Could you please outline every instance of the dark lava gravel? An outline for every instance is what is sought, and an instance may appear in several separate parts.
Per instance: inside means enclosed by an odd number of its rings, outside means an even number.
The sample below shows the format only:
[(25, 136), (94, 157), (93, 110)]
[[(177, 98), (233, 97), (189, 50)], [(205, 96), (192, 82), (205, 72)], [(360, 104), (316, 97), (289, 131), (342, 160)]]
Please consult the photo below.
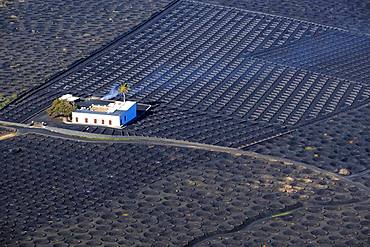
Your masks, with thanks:
[[(347, 169), (355, 181), (361, 181), (369, 187), (369, 181), (367, 173), (370, 171), (370, 104), (358, 109), (332, 117), (328, 119), (299, 129), (287, 135), (276, 138), (251, 147), (247, 150), (255, 151), (260, 153), (274, 155), (311, 164), (333, 172), (338, 172), (342, 168)], [(359, 177), (355, 176), (358, 173)]]
[(155, 107), (145, 113), (143, 117), (138, 119), (122, 130), (103, 127), (91, 126), (73, 126), (64, 124), (56, 123), (58, 127), (66, 128), (96, 134), (101, 134), (117, 136), (143, 136), (164, 138), (188, 141), (222, 146), (235, 147), (246, 147), (260, 141), (271, 138), (275, 135), (280, 135), (281, 132), (288, 131), (280, 125), (276, 124), (262, 123), (258, 123), (241, 119), (228, 117), (218, 114), (209, 114), (199, 111), (172, 108), (168, 107)]
[(285, 1), (277, 0), (202, 0), (206, 2), (250, 10), (295, 18), (305, 20), (349, 30), (356, 32), (358, 32), (370, 34), (370, 2), (361, 0), (283, 0)]
[[(48, 78), (59, 71), (63, 70), (75, 61), (84, 57), (121, 34), (148, 18), (152, 14), (164, 8), (171, 0), (141, 0), (131, 1), (127, 0), (121, 1), (116, 0), (102, 1), (66, 1), (58, 2), (49, 0), (45, 1), (17, 1), (7, 1), (3, 7), (0, 3), (0, 46), (2, 51), (0, 55), (0, 92), (9, 95), (13, 92), (26, 89), (42, 83)], [(368, 10), (370, 6), (368, 2), (359, 0), (352, 1), (290, 0), (282, 2), (278, 0), (269, 1), (251, 0), (202, 0), (206, 2), (240, 8), (307, 20), (365, 33), (370, 33), (370, 15)]]
[[(20, 136), (0, 142), (0, 202), (0, 246), (260, 246), (264, 244), (268, 246), (369, 246), (370, 223), (369, 204), (370, 171), (369, 126), (370, 105), (367, 105), (300, 128), (290, 134), (263, 142), (247, 150), (289, 158), (292, 162), (283, 162), (191, 149), (131, 144), (97, 144), (64, 140), (34, 135)], [(165, 7), (170, 1), (64, 1), (60, 3), (53, 1), (25, 1), (17, 0), (0, 7), (0, 46), (2, 50), (0, 57), (0, 91), (8, 94), (38, 85), (57, 72), (64, 69), (73, 62), (89, 54)], [(256, 64), (268, 63), (263, 58), (279, 64), (285, 55), (284, 65), (291, 66), (299, 65), (317, 72), (354, 80), (363, 84), (337, 79), (330, 79), (343, 85), (330, 98), (329, 103), (350, 96), (343, 104), (352, 106), (351, 96), (363, 90), (364, 98), (368, 97), (368, 37), (344, 33), (339, 46), (330, 44), (338, 36), (327, 27), (301, 23), (315, 27), (311, 38), (322, 32), (328, 33), (316, 44), (327, 52), (339, 50), (335, 59), (343, 70), (338, 70), (337, 64), (330, 67), (332, 56), (311, 56), (309, 61), (298, 59), (289, 45), (271, 53), (256, 54)], [(365, 1), (320, 1), (306, 1), (204, 0), (212, 3), (297, 18), (363, 33), (370, 33), (369, 3)], [(243, 129), (241, 125), (233, 132), (227, 117), (200, 113), (186, 109), (182, 111), (163, 108), (163, 112), (157, 112), (137, 123), (128, 130), (151, 136), (159, 135), (171, 138), (189, 139), (228, 146), (233, 146), (237, 140)], [(54, 94), (29, 97), (29, 102), (37, 98), (39, 105), (62, 91), (51, 88)], [(224, 127), (213, 133), (209, 124), (202, 125), (202, 115), (206, 123), (211, 120)], [(346, 53), (360, 54), (354, 63), (346, 63)], [(252, 117), (269, 111), (268, 104), (262, 104)], [(162, 125), (151, 128), (149, 120), (161, 123), (166, 116), (172, 116)], [(236, 57), (241, 61), (250, 54), (247, 50)], [(295, 48), (307, 47), (306, 39), (302, 39)], [(348, 177), (333, 176), (331, 172), (343, 173), (343, 168)], [(28, 114), (30, 104), (16, 115)], [(224, 141), (216, 136), (231, 133)], [(194, 116), (198, 120), (179, 123)], [(158, 94), (148, 91), (154, 101)], [(312, 164), (308, 166), (294, 163), (296, 161)], [(206, 103), (216, 100), (208, 95)], [(285, 18), (278, 26), (291, 21)], [(287, 57), (285, 48), (292, 51)], [(272, 30), (261, 28), (258, 32)], [(330, 172), (317, 170), (315, 166)], [(279, 68), (283, 65), (268, 65)], [(253, 131), (261, 134), (260, 128)]]
[(45, 82), (47, 78), (64, 69), (77, 60), (87, 56), (97, 49), (111, 41), (118, 36), (147, 19), (153, 14), (161, 10), (172, 1), (168, 0), (137, 0), (133, 1), (125, 0), (93, 1), (95, 0), (81, 1), (68, 0), (64, 1), (24, 1), (16, 0), (7, 2), (5, 7), (0, 7), (0, 46), (1, 50), (0, 57), (0, 92), (9, 95), (14, 92), (20, 91)]
[[(299, 217), (291, 219), (289, 223), (296, 223), (295, 233), (290, 236), (291, 242), (309, 243), (311, 238), (321, 241), (328, 241), (323, 232), (348, 240), (347, 229), (356, 228), (359, 232), (351, 238), (354, 243), (366, 243), (369, 215), (360, 202), (368, 200), (368, 192), (334, 176), (292, 163), (272, 161), (192, 149), (128, 144), (93, 144), (33, 135), (16, 137), (0, 143), (2, 166), (0, 193), (1, 204), (0, 209), (0, 239), (2, 246), (123, 246), (194, 246), (228, 234), (250, 231), (254, 244), (262, 240), (280, 243), (282, 239), (275, 239), (275, 235), (266, 236), (265, 230), (284, 229), (289, 227), (262, 223), (275, 219), (276, 215), (285, 214), (290, 211), (305, 212), (305, 222)], [(343, 212), (332, 212), (343, 216), (344, 231), (337, 232), (335, 227), (327, 228), (329, 219), (335, 220), (333, 215), (327, 215), (326, 209), (342, 205)]]
[[(369, 36), (358, 41), (359, 36), (316, 24), (286, 18), (270, 16), (227, 7), (222, 7), (191, 1), (179, 1), (131, 34), (120, 39), (108, 48), (100, 52), (44, 86), (19, 98), (0, 112), (0, 118), (7, 121), (28, 122), (34, 114), (47, 107), (55, 98), (64, 93), (71, 93), (75, 95), (104, 94), (117, 82), (124, 81), (130, 83), (131, 89), (127, 96), (142, 102), (158, 101), (168, 106), (176, 107), (178, 111), (193, 109), (208, 114), (226, 115), (234, 119), (218, 118), (219, 122), (213, 127), (227, 131), (228, 126), (223, 126), (225, 122), (235, 122), (235, 129), (224, 135), (221, 131), (215, 144), (243, 147), (257, 141), (253, 133), (262, 133), (264, 139), (283, 133), (273, 128), (265, 128), (265, 122), (274, 123), (279, 122), (286, 126), (305, 123), (361, 104), (370, 97), (370, 87), (323, 74), (318, 74), (304, 69), (285, 66), (258, 59), (258, 54), (272, 52), (280, 48), (306, 40), (313, 44), (313, 37), (344, 35), (351, 43), (358, 46), (358, 42), (370, 42)], [(187, 134), (195, 136), (192, 140), (208, 139), (202, 135), (208, 127), (202, 125), (188, 133), (176, 135), (171, 135), (172, 128), (177, 131), (173, 124), (183, 123), (182, 117), (189, 120), (199, 121), (199, 114), (185, 115), (175, 119), (158, 136), (185, 139)], [(162, 122), (160, 118), (156, 125), (145, 123), (143, 127), (150, 130), (146, 133), (156, 133)], [(248, 119), (256, 120), (260, 126), (251, 130)], [(184, 126), (185, 132), (195, 123), (189, 122), (189, 126)], [(337, 59), (344, 51), (339, 49)], [(225, 135), (227, 140), (222, 140)]]
[(262, 244), (269, 246), (339, 246), (343, 247), (350, 246), (361, 246), (365, 247), (370, 245), (370, 229), (369, 200), (362, 203), (336, 206), (310, 207), (302, 208), (295, 211), (289, 212), (289, 214), (262, 220), (257, 224), (250, 226), (247, 230), (243, 230), (236, 233), (220, 235), (202, 243), (198, 246), (258, 246)]

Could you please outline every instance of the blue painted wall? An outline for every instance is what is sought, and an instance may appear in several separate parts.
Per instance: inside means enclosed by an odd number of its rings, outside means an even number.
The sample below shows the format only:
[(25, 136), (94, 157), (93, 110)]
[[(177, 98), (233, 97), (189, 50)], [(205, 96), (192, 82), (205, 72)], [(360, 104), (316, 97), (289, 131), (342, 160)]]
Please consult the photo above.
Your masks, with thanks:
[(122, 114), (121, 113), (120, 119), (121, 125), (125, 125), (126, 124), (132, 120), (136, 118), (137, 114), (137, 103), (136, 103), (127, 111)]

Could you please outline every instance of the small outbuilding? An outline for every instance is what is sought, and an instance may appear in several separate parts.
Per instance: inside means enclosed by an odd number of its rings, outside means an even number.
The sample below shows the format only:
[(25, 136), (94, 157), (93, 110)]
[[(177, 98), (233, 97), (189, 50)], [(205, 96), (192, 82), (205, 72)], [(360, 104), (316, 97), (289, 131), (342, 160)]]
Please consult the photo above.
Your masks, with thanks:
[(62, 96), (58, 99), (69, 101), (67, 102), (76, 102), (81, 98), (72, 95), (70, 94), (66, 94)]

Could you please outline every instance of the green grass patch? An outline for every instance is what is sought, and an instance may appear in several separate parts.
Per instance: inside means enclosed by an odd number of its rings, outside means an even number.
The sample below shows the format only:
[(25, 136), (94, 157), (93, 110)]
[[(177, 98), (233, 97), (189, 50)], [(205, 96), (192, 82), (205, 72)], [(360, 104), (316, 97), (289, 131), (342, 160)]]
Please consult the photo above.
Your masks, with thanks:
[(292, 211), (286, 211), (288, 212), (284, 212), (272, 215), (272, 218), (281, 217), (288, 215), (294, 212)]
[(304, 150), (307, 151), (312, 151), (316, 150), (316, 147), (312, 146), (308, 146), (304, 147)]
[(4, 108), (7, 105), (16, 98), (17, 98), (17, 94), (15, 93), (11, 94), (13, 95), (8, 96), (4, 96), (4, 95), (0, 93), (0, 109)]

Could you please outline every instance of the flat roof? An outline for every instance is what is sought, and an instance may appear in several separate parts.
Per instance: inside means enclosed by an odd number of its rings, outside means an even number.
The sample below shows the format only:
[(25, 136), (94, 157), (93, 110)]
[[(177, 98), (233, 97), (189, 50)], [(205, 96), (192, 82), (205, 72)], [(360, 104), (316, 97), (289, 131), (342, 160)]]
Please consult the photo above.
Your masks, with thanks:
[(112, 107), (112, 109), (123, 111), (127, 111), (128, 110), (137, 103), (133, 101), (124, 101), (126, 102), (119, 101), (115, 101), (115, 102), (108, 105), (110, 107)]
[[(83, 101), (78, 103), (78, 105), (83, 108), (75, 110), (75, 112), (84, 113), (94, 114), (107, 115), (120, 115), (128, 110), (136, 104), (136, 102), (132, 101), (124, 101), (126, 102), (119, 101), (99, 100), (86, 100), (88, 101)], [(100, 106), (105, 107), (108, 109), (105, 111), (96, 111), (89, 109), (94, 106)]]
[(73, 112), (82, 113), (93, 114), (102, 115), (119, 116), (126, 111), (121, 111), (117, 110), (113, 112), (103, 112), (93, 111), (86, 109), (78, 109)]
[(113, 101), (104, 100), (88, 99), (90, 100), (85, 100), (78, 102), (77, 103), (78, 106), (83, 107), (89, 107), (93, 105), (97, 105), (106, 106), (113, 102)]

